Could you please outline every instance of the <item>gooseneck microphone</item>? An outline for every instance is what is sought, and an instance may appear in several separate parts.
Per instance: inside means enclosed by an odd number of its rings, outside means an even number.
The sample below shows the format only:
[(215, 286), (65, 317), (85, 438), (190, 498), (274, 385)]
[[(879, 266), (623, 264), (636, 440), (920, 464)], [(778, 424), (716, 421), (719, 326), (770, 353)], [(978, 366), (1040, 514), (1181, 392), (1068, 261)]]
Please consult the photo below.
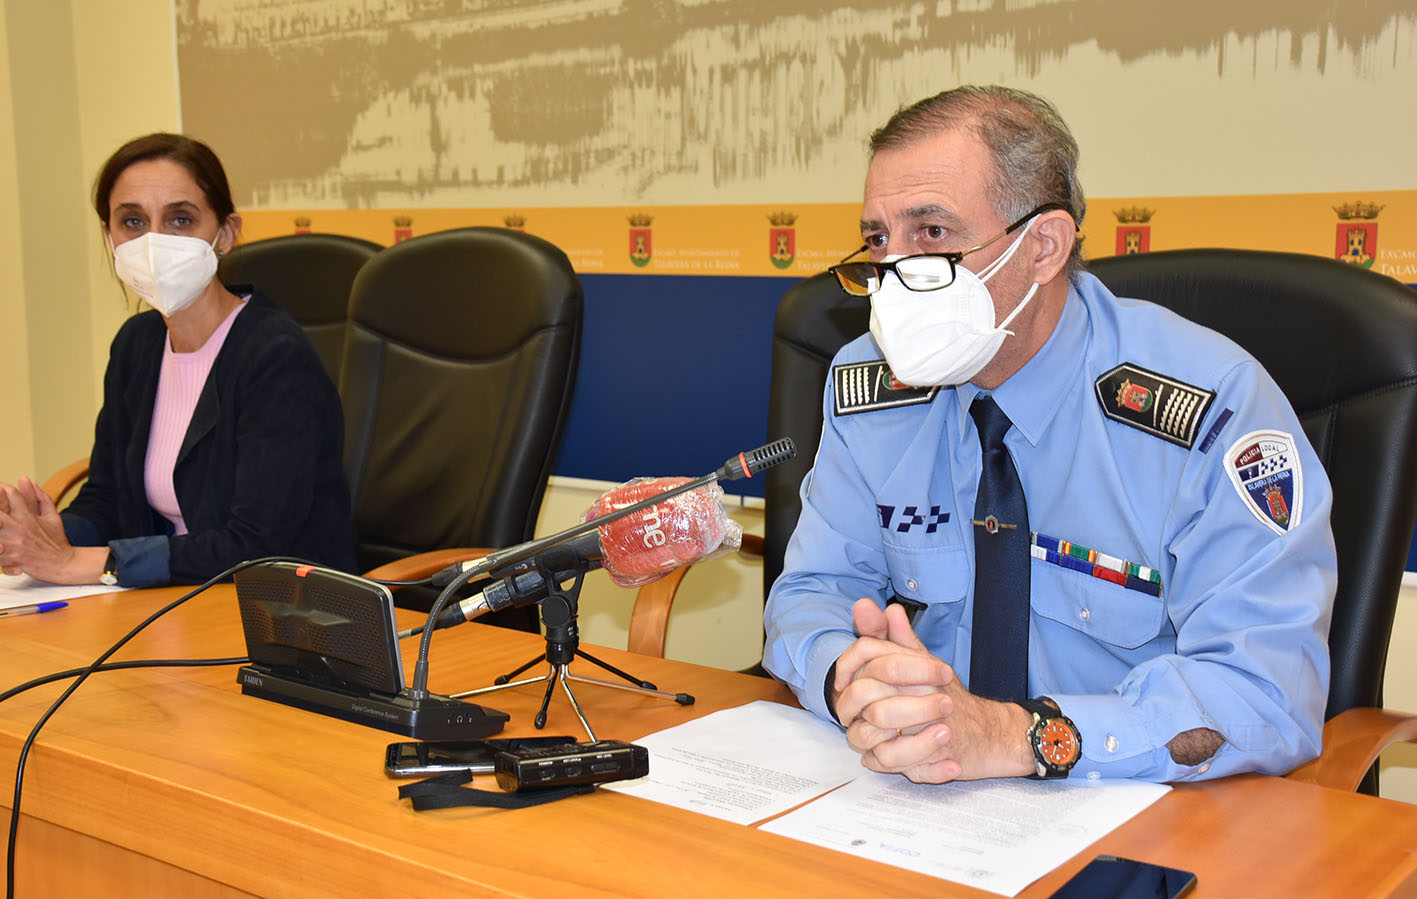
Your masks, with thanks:
[(721, 481), (750, 478), (755, 474), (795, 457), (796, 449), (794, 441), (790, 438), (784, 437), (766, 445), (739, 455), (726, 461), (711, 477)]
[[(603, 567), (614, 582), (625, 587), (640, 586), (679, 568), (741, 545), (741, 527), (729, 518), (722, 505), (722, 492), (715, 483), (662, 500), (666, 489), (686, 483), (688, 478), (639, 478), (611, 489), (596, 500), (586, 514), (586, 521), (595, 520), (597, 529), (537, 554), (530, 559), (493, 573), (498, 580), (475, 596), (453, 602), (439, 617), (434, 628), (453, 626), (488, 612), (533, 604), (546, 598), (553, 588), (585, 571)], [(645, 499), (655, 499), (655, 506), (633, 514), (609, 520), (608, 513)]]
[(632, 504), (551, 535), (491, 553), (483, 558), (453, 564), (434, 574), (430, 579), (433, 586), (445, 586), (458, 578), (470, 579), (475, 576), (488, 573), (501, 574), (515, 564), (530, 559), (550, 547), (569, 542), (599, 529), (607, 523), (643, 510), (678, 495), (718, 481), (728, 481), (745, 479), (794, 457), (796, 453), (795, 443), (789, 438), (782, 438), (774, 442), (729, 459), (713, 473), (672, 486)]
[[(411, 690), (416, 697), (426, 694), (431, 632), (501, 608), (534, 604), (552, 592), (544, 572), (550, 572), (556, 583), (580, 576), (609, 559), (608, 569), (618, 564), (633, 571), (638, 563), (638, 552), (607, 551), (607, 546), (618, 545), (607, 525), (715, 482), (747, 479), (796, 455), (795, 443), (789, 438), (784, 438), (729, 459), (713, 473), (679, 483), (617, 508), (613, 508), (559, 533), (494, 552), (482, 558), (449, 566), (433, 576), (432, 584), (445, 586), (429, 613), (424, 629)], [(445, 611), (455, 591), (469, 581), (488, 574), (503, 581)], [(611, 491), (597, 502), (614, 506), (630, 497), (625, 490), (645, 481), (637, 481)], [(703, 540), (704, 531), (689, 528), (688, 541)], [(656, 543), (647, 522), (640, 536)], [(686, 564), (697, 557), (691, 553), (677, 564)], [(662, 531), (662, 518), (656, 530)], [(721, 537), (712, 544), (715, 549)]]

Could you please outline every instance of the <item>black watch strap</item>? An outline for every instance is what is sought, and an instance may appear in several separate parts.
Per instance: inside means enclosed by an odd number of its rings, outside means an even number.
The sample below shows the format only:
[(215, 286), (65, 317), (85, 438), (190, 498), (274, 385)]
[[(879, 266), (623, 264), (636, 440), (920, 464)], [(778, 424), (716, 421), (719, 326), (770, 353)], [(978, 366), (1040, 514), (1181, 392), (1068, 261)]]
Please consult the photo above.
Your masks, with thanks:
[(1060, 717), (1061, 713), (1056, 707), (1040, 698), (1032, 699), (1018, 699), (1013, 701), (1027, 711), (1042, 718)]
[[(1049, 779), (1066, 777), (1081, 758), (1081, 737), (1075, 725), (1056, 706), (1040, 697), (1035, 699), (1022, 699), (1014, 701), (1033, 715), (1034, 719), (1026, 735), (1036, 766), (1035, 773), (1029, 776), (1035, 779)], [(1071, 740), (1075, 747), (1071, 760), (1061, 763), (1044, 752), (1044, 745), (1050, 741), (1050, 735), (1062, 735), (1065, 740)]]
[(118, 566), (116, 557), (112, 549), (110, 548), (103, 567), (100, 577), (100, 583), (107, 586), (114, 586), (118, 585)]

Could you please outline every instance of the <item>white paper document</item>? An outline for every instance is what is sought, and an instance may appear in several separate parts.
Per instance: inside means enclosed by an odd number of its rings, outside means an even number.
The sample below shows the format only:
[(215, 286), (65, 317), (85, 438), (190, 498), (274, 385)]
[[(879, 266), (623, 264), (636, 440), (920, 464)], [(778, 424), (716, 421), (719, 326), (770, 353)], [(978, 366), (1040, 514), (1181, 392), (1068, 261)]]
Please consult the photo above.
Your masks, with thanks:
[(80, 597), (123, 590), (126, 588), (95, 585), (68, 586), (48, 584), (25, 575), (0, 575), (0, 609), (5, 609), (51, 602), (68, 600)]
[(737, 823), (748, 824), (782, 812), (845, 783), (863, 771), (858, 755), (848, 747), (840, 730), (804, 710), (766, 701), (758, 701), (733, 709), (723, 710), (635, 741), (649, 750), (649, 777), (603, 785), (601, 789), (616, 790)]
[(915, 785), (901, 776), (865, 773), (843, 788), (762, 826), (763, 830), (1008, 896), (1014, 895), (1156, 801), (1171, 788), (1164, 785), (1125, 780), (1056, 780), (999, 779), (938, 785)]
[(637, 780), (603, 784), (601, 789), (616, 790), (737, 823), (750, 824), (808, 803), (761, 826), (762, 830), (1011, 897), (1147, 807), (1170, 790), (1170, 786), (1127, 780), (1054, 780), (1000, 779), (939, 785), (915, 785), (899, 775), (882, 775), (865, 770), (839, 728), (801, 709), (763, 700), (713, 714), (635, 741), (650, 750), (649, 776)]

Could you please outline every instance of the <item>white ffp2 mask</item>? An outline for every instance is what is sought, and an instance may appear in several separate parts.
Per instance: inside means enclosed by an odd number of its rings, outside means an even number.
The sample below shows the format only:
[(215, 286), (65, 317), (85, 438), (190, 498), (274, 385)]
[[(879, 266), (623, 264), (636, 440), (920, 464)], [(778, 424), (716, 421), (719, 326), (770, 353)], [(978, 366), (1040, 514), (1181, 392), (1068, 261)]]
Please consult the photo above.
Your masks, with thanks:
[(168, 317), (190, 305), (203, 291), (215, 275), (218, 263), (213, 247), (221, 232), (210, 244), (198, 238), (153, 232), (149, 232), (113, 248), (115, 274), (163, 316)]
[(957, 263), (951, 285), (926, 292), (907, 289), (894, 272), (889, 272), (871, 298), (870, 331), (885, 356), (894, 376), (905, 384), (918, 387), (958, 385), (970, 380), (995, 356), (1005, 337), (1014, 333), (1005, 328), (1029, 302), (1040, 286), (1035, 282), (1015, 309), (996, 327), (994, 302), (985, 283), (1011, 258), (1032, 225), (1031, 219), (1006, 252), (977, 275)]

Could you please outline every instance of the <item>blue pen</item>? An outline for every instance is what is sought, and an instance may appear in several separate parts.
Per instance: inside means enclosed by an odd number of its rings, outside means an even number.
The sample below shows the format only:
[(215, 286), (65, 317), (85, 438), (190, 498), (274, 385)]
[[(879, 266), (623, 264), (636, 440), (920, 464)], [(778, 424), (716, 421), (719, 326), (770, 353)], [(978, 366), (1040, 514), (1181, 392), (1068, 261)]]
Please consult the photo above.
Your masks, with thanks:
[(69, 603), (65, 601), (57, 601), (53, 602), (44, 602), (32, 605), (16, 607), (7, 609), (0, 609), (0, 618), (27, 614), (48, 612), (66, 607)]

